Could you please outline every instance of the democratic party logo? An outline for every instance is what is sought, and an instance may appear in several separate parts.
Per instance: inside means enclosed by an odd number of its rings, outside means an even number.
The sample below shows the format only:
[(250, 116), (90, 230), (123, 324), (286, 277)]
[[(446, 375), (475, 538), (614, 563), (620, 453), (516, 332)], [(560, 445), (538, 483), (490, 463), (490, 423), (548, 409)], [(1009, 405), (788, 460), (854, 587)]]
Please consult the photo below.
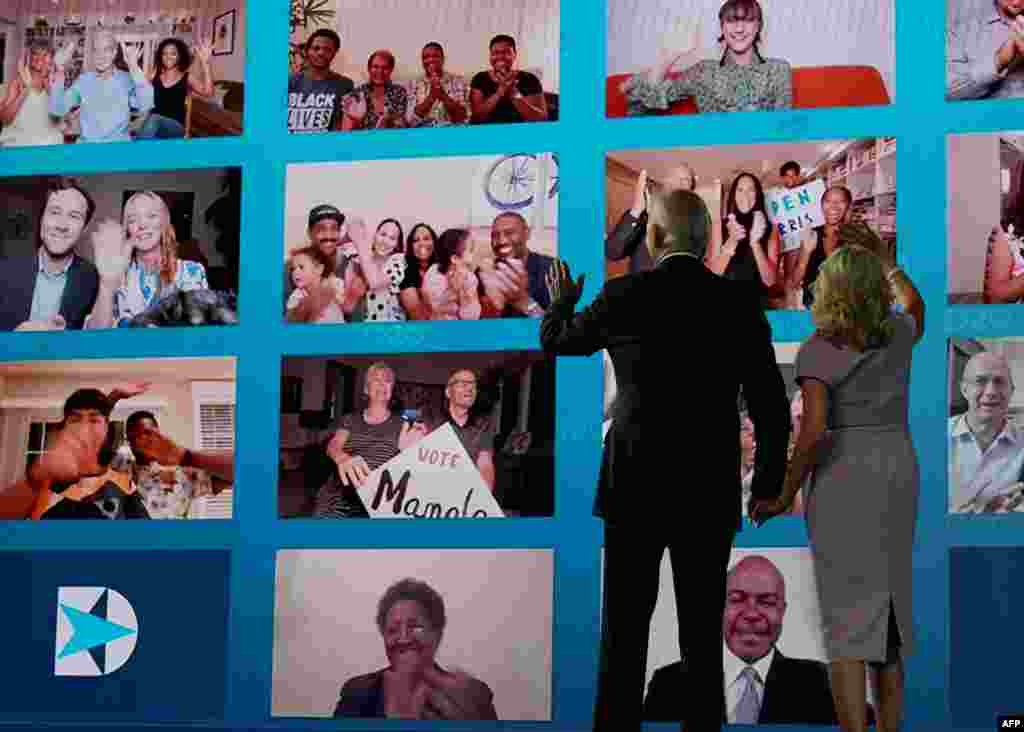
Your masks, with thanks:
[(130, 658), (136, 646), (138, 635), (138, 622), (133, 608), (126, 598), (114, 590), (103, 587), (59, 587), (54, 670), (55, 676), (100, 676), (110, 674), (122, 667)]

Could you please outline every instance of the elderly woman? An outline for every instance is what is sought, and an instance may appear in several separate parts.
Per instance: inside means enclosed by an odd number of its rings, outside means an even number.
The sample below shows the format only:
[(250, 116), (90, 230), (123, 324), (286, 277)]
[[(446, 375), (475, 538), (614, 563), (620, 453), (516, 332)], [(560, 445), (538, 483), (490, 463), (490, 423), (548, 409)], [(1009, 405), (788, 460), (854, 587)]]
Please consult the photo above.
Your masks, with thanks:
[(342, 687), (334, 717), (425, 719), (497, 720), (492, 691), (486, 684), (462, 672), (450, 672), (440, 668), (435, 659), (446, 624), (444, 600), (427, 582), (404, 578), (387, 589), (378, 604), (376, 623), (383, 640), (388, 666), (372, 673), (348, 679)]
[(720, 59), (700, 61), (677, 75), (675, 66), (696, 49), (690, 48), (673, 56), (667, 63), (631, 77), (624, 86), (631, 114), (640, 115), (668, 109), (674, 103), (686, 97), (693, 97), (699, 112), (723, 112), (788, 109), (792, 107), (792, 85), (790, 64), (780, 59), (763, 59), (758, 48), (764, 26), (764, 16), (758, 0), (728, 0), (722, 6), (718, 15), (721, 31), (718, 41), (724, 48)]
[(364, 388), (366, 404), (362, 410), (343, 415), (338, 422), (338, 428), (327, 445), (327, 453), (337, 466), (337, 472), (320, 488), (313, 517), (320, 518), (368, 518), (368, 514), (356, 491), (372, 472), (417, 440), (425, 431), (421, 425), (409, 426), (393, 409), (393, 392), (396, 379), (393, 369), (384, 362), (376, 362), (367, 369)]
[(844, 242), (845, 227), (840, 232), (840, 248), (826, 260), (819, 273), (812, 313), (817, 330), (801, 347), (796, 360), (797, 379), (803, 395), (803, 420), (779, 499), (755, 501), (750, 514), (756, 522), (787, 511), (812, 468), (814, 472), (805, 497), (805, 509), (830, 667), (830, 681), (840, 726), (846, 732), (866, 731), (865, 667), (867, 663), (878, 708), (878, 729), (897, 730), (902, 723), (904, 682), (903, 657), (913, 650), (911, 589), (913, 541), (918, 507), (919, 467), (907, 420), (912, 351), (924, 330), (924, 304), (910, 279), (887, 259), (885, 247), (876, 237), (873, 250)]
[(368, 59), (368, 69), (369, 81), (355, 88), (342, 102), (343, 110), (342, 130), (352, 130), (386, 128), (395, 128), (404, 126), (409, 102), (406, 88), (391, 81), (396, 62), (394, 55), (388, 50), (377, 50)]
[(149, 190), (133, 194), (124, 205), (122, 227), (111, 221), (101, 223), (93, 235), (95, 264), (100, 276), (100, 288), (92, 312), (86, 322), (86, 328), (96, 329), (127, 325), (132, 318), (143, 313), (159, 300), (173, 293), (209, 289), (205, 269), (197, 262), (179, 259), (178, 244), (167, 205), (159, 195)]

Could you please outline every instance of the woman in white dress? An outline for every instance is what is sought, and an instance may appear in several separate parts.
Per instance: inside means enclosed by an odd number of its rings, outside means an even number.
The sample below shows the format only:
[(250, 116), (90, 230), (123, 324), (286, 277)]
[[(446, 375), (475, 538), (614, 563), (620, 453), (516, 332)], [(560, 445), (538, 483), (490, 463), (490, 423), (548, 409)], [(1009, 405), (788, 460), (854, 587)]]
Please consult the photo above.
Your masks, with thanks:
[(349, 235), (355, 244), (358, 254), (357, 266), (346, 267), (345, 280), (346, 289), (358, 285), (351, 280), (362, 278), (366, 284), (366, 321), (407, 321), (407, 315), (399, 299), (400, 287), (406, 273), (402, 226), (396, 219), (385, 219), (378, 226), (372, 240), (366, 233), (365, 224), (360, 220), (353, 220), (349, 226)]
[(0, 147), (30, 146), (63, 144), (64, 140), (60, 119), (52, 117), (48, 112), (50, 71), (53, 63), (53, 50), (48, 44), (36, 42), (29, 46), (26, 55), (18, 65), (18, 74), (10, 83), (0, 103), (0, 124), (4, 125), (0, 133)]

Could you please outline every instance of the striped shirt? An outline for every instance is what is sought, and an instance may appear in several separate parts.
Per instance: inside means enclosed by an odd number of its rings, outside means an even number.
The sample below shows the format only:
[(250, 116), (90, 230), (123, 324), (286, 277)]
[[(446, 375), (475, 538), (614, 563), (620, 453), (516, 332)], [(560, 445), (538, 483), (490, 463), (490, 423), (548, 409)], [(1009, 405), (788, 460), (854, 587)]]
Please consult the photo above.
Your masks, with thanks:
[(997, 72), (994, 57), (1011, 36), (1009, 20), (993, 8), (988, 8), (980, 14), (958, 18), (947, 31), (946, 50), (947, 101), (989, 98), (1012, 98), (1024, 96), (1024, 66), (1019, 59), (1008, 68)]
[[(349, 454), (362, 457), (371, 472), (398, 454), (398, 439), (401, 431), (402, 419), (394, 413), (385, 421), (376, 425), (367, 423), (361, 410), (341, 416), (336, 427), (349, 433), (343, 449)], [(343, 484), (335, 470), (331, 478), (322, 486), (318, 494), (314, 514), (315, 518), (369, 517), (354, 487)]]

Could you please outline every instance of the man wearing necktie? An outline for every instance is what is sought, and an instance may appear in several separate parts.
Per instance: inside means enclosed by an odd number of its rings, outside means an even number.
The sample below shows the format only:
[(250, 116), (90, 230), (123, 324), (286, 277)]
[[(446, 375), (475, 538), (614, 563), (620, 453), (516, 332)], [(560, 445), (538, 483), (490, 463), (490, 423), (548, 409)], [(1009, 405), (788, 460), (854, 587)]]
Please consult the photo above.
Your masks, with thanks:
[[(817, 660), (788, 658), (778, 650), (777, 643), (782, 631), (786, 604), (784, 578), (773, 562), (763, 556), (750, 555), (735, 564), (727, 576), (727, 593), (723, 629), (723, 661), (726, 708), (725, 721), (730, 724), (793, 724), (838, 725), (830, 689), (826, 664)], [(693, 696), (687, 690), (692, 687), (691, 675), (704, 673), (701, 669), (689, 668), (684, 660), (658, 669), (652, 677), (644, 705), (644, 719), (650, 721), (675, 721), (683, 718), (685, 706)], [(872, 710), (868, 706), (868, 719), (873, 720)]]

